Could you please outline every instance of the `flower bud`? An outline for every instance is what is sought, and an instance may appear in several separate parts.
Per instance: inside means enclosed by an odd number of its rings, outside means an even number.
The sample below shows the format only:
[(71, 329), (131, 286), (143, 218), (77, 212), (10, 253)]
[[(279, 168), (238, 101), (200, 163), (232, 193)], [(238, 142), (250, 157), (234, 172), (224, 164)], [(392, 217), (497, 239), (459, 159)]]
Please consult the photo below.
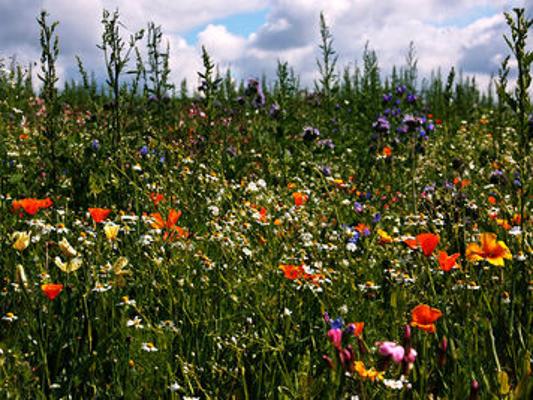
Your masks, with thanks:
[(470, 393), (469, 400), (476, 400), (479, 398), (479, 394), (480, 386), (477, 380), (473, 380), (471, 384), (471, 389)]

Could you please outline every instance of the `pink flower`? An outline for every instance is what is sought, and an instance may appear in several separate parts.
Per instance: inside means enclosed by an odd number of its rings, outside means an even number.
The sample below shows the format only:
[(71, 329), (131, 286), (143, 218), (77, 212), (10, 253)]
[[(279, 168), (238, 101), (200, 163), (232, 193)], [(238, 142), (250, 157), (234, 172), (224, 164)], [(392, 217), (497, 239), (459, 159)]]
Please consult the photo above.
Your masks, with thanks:
[(341, 349), (342, 339), (342, 330), (340, 329), (335, 329), (333, 328), (328, 331), (327, 335), (330, 340), (335, 348), (339, 350)]
[(411, 348), (410, 348), (407, 353), (404, 357), (404, 361), (411, 364), (415, 362), (417, 356), (417, 352), (415, 349)]
[(405, 350), (402, 346), (397, 344), (393, 342), (378, 342), (377, 345), (379, 346), (378, 349), (379, 354), (386, 357), (390, 357), (396, 364), (400, 364), (403, 359), (405, 354)]

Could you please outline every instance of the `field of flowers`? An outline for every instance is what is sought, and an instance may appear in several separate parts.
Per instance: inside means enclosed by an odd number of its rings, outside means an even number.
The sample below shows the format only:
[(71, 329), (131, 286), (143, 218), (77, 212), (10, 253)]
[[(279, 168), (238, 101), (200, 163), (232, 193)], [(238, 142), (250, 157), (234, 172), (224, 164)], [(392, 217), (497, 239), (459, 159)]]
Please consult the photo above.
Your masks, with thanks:
[[(331, 34), (322, 19), (321, 76), (314, 90), (303, 89), (289, 65), (280, 62), (276, 79), (271, 85), (254, 78), (237, 85), (230, 75), (220, 76), (205, 49), (199, 89), (193, 94), (171, 87), (159, 27), (148, 27), (148, 59), (143, 60), (136, 46), (145, 46), (141, 32), (128, 41), (120, 41), (118, 14), (104, 14), (105, 33), (100, 47), (106, 59), (110, 77), (106, 86), (98, 86), (79, 65), (83, 83), (70, 82), (59, 91), (54, 64), (59, 53), (53, 26), (41, 15), (42, 89), (34, 93), (31, 74), (13, 63), (0, 71), (0, 398), (351, 399), (529, 399), (533, 397), (533, 269), (531, 261), (531, 140), (533, 128), (528, 92), (533, 55), (525, 50), (529, 22), (520, 11), (508, 16), (511, 62), (505, 61), (495, 85), (482, 93), (471, 79), (437, 76), (418, 84), (412, 50), (406, 64), (387, 77), (380, 76), (375, 52), (367, 48), (361, 67), (338, 74)], [(516, 89), (508, 84), (509, 65), (520, 67)], [(125, 64), (129, 62), (137, 72), (126, 78)]]

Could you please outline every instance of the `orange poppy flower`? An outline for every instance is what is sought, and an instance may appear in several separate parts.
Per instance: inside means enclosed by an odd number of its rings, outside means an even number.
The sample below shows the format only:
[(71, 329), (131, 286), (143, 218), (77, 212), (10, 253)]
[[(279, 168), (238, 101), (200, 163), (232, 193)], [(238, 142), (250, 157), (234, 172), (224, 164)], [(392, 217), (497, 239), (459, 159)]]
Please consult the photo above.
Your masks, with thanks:
[(370, 227), (367, 225), (363, 223), (359, 223), (355, 228), (360, 234), (364, 234), (368, 232), (369, 234), (370, 230)]
[(386, 145), (383, 149), (383, 155), (386, 157), (390, 157), (392, 155), (392, 151), (391, 147), (387, 146)]
[(279, 268), (283, 271), (285, 278), (292, 280), (303, 278), (304, 274), (304, 269), (302, 265), (299, 266), (286, 264), (280, 264)]
[(48, 283), (42, 285), (41, 288), (42, 291), (47, 298), (52, 301), (53, 300), (58, 296), (63, 289), (64, 286), (61, 284)]
[(294, 202), (297, 207), (304, 205), (308, 200), (308, 195), (305, 194), (300, 192), (294, 192), (293, 195)]
[(491, 264), (497, 266), (504, 266), (504, 259), (512, 260), (512, 255), (509, 249), (503, 241), (497, 241), (497, 235), (493, 233), (482, 233), (480, 236), (481, 247), (478, 243), (470, 243), (466, 250), (466, 257), (469, 262), (477, 262), (481, 260), (486, 260)]
[(154, 221), (151, 226), (155, 229), (171, 229), (175, 226), (182, 214), (182, 212), (174, 209), (170, 209), (168, 217), (165, 221), (160, 213), (152, 213), (150, 217), (154, 218)]
[(416, 236), (416, 239), (423, 252), (426, 257), (430, 257), (440, 241), (440, 237), (438, 235), (431, 233), (423, 233)]
[(435, 322), (442, 316), (442, 312), (437, 309), (424, 304), (420, 304), (412, 310), (412, 317), (411, 326), (416, 327), (430, 333), (436, 333), (436, 327)]
[(21, 207), (28, 215), (34, 215), (40, 210), (44, 208), (49, 208), (53, 203), (50, 198), (41, 199), (29, 198), (18, 200), (14, 200), (12, 203), (13, 210), (18, 211)]
[(494, 196), (490, 196), (488, 197), (488, 201), (491, 205), (495, 205), (497, 202), (496, 198)]
[(455, 253), (449, 256), (448, 256), (447, 252), (443, 251), (441, 251), (440, 250), (438, 259), (439, 265), (442, 270), (446, 272), (450, 271), (456, 264), (456, 260), (460, 255), (459, 253)]
[(182, 212), (174, 209), (170, 209), (169, 214), (166, 220), (164, 220), (160, 213), (152, 213), (151, 216), (154, 220), (151, 226), (155, 229), (166, 229), (167, 231), (164, 235), (164, 240), (173, 240), (176, 236), (186, 238), (190, 235), (182, 228), (176, 225), (182, 214)]
[(354, 336), (359, 337), (362, 335), (364, 328), (365, 323), (363, 322), (352, 322), (354, 323), (349, 323), (348, 326), (353, 326), (354, 331), (353, 332)]
[(112, 211), (111, 209), (99, 208), (88, 208), (89, 214), (90, 212), (91, 217), (95, 223), (102, 223), (109, 215)]

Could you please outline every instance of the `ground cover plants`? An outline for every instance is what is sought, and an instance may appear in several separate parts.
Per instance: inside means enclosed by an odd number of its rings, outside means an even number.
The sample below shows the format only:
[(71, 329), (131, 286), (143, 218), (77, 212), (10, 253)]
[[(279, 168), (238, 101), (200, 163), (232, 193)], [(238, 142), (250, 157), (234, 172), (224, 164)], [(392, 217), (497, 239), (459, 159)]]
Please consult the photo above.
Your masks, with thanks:
[(384, 77), (375, 52), (367, 45), (360, 65), (339, 70), (332, 36), (324, 18), (320, 18), (322, 58), (317, 61), (320, 77), (313, 89), (302, 87), (296, 72), (280, 60), (275, 81), (253, 78), (237, 84), (230, 74), (222, 75), (205, 47), (197, 90), (190, 94), (185, 83), (179, 89), (169, 81), (169, 51), (157, 25), (124, 37), (119, 13), (104, 12), (101, 48), (108, 76), (103, 83), (91, 78), (78, 57), (80, 80), (58, 89), (56, 63), (62, 45), (46, 12), (38, 17), (42, 52), (38, 90), (25, 66), (3, 60), (0, 75), (0, 394), (1, 398), (352, 399), (527, 399), (533, 397), (533, 362), (531, 230), (531, 140), (533, 129), (530, 98), (532, 53), (528, 50), (527, 34), (533, 23), (518, 9), (507, 15), (509, 55), (490, 88), (479, 90), (474, 79), (461, 77), (452, 69), (445, 79), (438, 72), (428, 80), (418, 78), (414, 44), (409, 47), (405, 63)]

